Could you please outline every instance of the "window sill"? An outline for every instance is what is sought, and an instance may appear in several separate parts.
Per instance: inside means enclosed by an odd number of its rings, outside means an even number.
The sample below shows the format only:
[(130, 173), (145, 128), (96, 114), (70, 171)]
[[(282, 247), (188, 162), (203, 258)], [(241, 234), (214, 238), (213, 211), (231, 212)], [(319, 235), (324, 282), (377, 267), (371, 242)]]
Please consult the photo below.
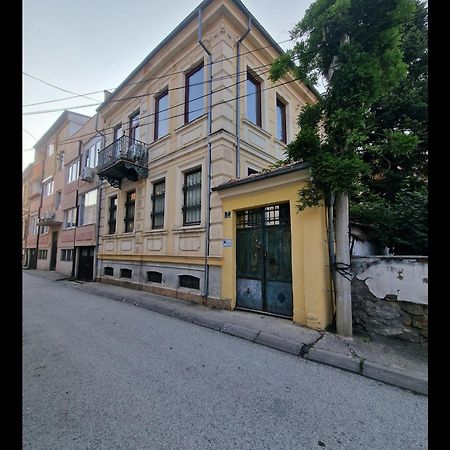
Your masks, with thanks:
[(269, 139), (272, 138), (272, 135), (266, 131), (261, 127), (258, 125), (257, 125), (248, 119), (247, 118), (243, 118), (242, 121), (242, 123), (248, 126), (258, 132), (262, 134)]
[(178, 132), (183, 130), (183, 129), (202, 121), (207, 118), (207, 113), (204, 113), (204, 114), (194, 119), (189, 122), (185, 123), (179, 127), (175, 129), (175, 133), (179, 133)]
[(152, 229), (154, 230), (149, 230), (142, 232), (142, 236), (153, 235), (167, 235), (168, 233), (168, 231), (164, 229)]
[(276, 138), (274, 138), (274, 142), (280, 145), (280, 146), (287, 147), (287, 143)]
[(205, 226), (203, 225), (188, 225), (178, 228), (176, 228), (172, 230), (174, 234), (194, 233), (205, 231)]

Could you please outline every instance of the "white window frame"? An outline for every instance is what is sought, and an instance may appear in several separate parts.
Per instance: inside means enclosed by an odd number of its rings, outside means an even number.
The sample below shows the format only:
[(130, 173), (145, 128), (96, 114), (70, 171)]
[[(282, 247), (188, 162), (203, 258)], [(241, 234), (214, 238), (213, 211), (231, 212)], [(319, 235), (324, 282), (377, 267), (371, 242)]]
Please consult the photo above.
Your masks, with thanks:
[(77, 159), (77, 160), (68, 165), (68, 169), (67, 182), (70, 183), (78, 179), (79, 177), (79, 168), (80, 164), (79, 163), (79, 159)]
[(71, 208), (64, 211), (64, 229), (71, 229), (76, 227), (77, 225), (77, 208), (75, 207), (76, 208)]
[(54, 182), (53, 178), (52, 178), (43, 182), (43, 196), (46, 197), (47, 197), (53, 194), (54, 186)]
[[(91, 224), (96, 222), (95, 214), (96, 210), (98, 190), (94, 188), (94, 190), (89, 191), (80, 195), (79, 223), (80, 226), (85, 225)], [(87, 208), (92, 208), (89, 210), (94, 211), (92, 217), (90, 221), (86, 221), (85, 214)], [(86, 200), (88, 200), (88, 204), (86, 204)]]
[(50, 143), (49, 145), (48, 143), (47, 150), (47, 156), (49, 156), (53, 155), (54, 151), (55, 151), (55, 147), (54, 143)]

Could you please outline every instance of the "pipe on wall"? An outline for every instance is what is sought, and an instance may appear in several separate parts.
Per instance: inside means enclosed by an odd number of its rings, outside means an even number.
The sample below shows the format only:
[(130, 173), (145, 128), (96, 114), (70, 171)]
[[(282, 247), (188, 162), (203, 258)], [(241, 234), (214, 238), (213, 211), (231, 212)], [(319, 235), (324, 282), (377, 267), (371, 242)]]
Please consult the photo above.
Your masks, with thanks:
[(205, 45), (202, 40), (202, 12), (200, 7), (198, 13), (198, 41), (207, 54), (208, 56), (208, 105), (207, 132), (207, 180), (206, 213), (205, 247), (204, 276), (204, 302), (206, 303), (209, 292), (209, 268), (208, 261), (210, 242), (210, 217), (211, 185), (211, 144), (210, 139), (212, 127), (212, 54)]
[(247, 29), (237, 42), (236, 46), (237, 48), (237, 54), (236, 61), (237, 59), (236, 70), (236, 178), (239, 179), (240, 177), (240, 47), (242, 42), (251, 30), (252, 25), (251, 20), (249, 16), (248, 21)]

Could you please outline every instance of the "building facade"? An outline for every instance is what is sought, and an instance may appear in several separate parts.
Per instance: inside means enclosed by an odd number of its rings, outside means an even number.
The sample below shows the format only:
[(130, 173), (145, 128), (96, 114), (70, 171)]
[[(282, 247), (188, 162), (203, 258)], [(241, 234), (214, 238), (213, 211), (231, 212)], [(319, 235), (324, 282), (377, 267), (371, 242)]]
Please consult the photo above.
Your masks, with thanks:
[(89, 120), (90, 117), (65, 110), (61, 115), (35, 145), (35, 160), (31, 168), (31, 176), (28, 201), (28, 218), (27, 235), (23, 243), (25, 267), (43, 270), (55, 270), (57, 266), (59, 233), (62, 225), (63, 214), (57, 193), (62, 191), (66, 183), (64, 165), (64, 156), (66, 148), (65, 141)]
[[(287, 317), (313, 328), (323, 329), (331, 323), (332, 313), (327, 256), (325, 208), (312, 208), (301, 216), (296, 213), (296, 193), (310, 175), (307, 166), (272, 170), (272, 166), (283, 158), (287, 142), (294, 138), (298, 130), (297, 118), (302, 107), (316, 101), (314, 89), (287, 76), (275, 84), (269, 80), (270, 65), (283, 51), (239, 0), (205, 0), (174, 30), (167, 36), (99, 107), (96, 115), (65, 140), (64, 182), (61, 191), (61, 203), (56, 215), (60, 225), (57, 241), (60, 257), (56, 263), (56, 270), (76, 276), (91, 271), (97, 281), (123, 285), (216, 307), (249, 309)], [(82, 180), (82, 169), (94, 177)], [(51, 268), (47, 262), (37, 268)]]

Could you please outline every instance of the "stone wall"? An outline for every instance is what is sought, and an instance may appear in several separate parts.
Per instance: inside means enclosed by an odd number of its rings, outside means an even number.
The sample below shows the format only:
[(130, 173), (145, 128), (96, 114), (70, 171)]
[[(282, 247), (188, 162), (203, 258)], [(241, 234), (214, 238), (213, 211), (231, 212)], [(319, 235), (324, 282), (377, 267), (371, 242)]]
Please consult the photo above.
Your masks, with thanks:
[(353, 326), (355, 331), (360, 331), (373, 335), (387, 336), (418, 343), (428, 343), (428, 261), (426, 257), (377, 256), (378, 257), (353, 257), (352, 262), (352, 271), (354, 276), (352, 282), (352, 302)]

